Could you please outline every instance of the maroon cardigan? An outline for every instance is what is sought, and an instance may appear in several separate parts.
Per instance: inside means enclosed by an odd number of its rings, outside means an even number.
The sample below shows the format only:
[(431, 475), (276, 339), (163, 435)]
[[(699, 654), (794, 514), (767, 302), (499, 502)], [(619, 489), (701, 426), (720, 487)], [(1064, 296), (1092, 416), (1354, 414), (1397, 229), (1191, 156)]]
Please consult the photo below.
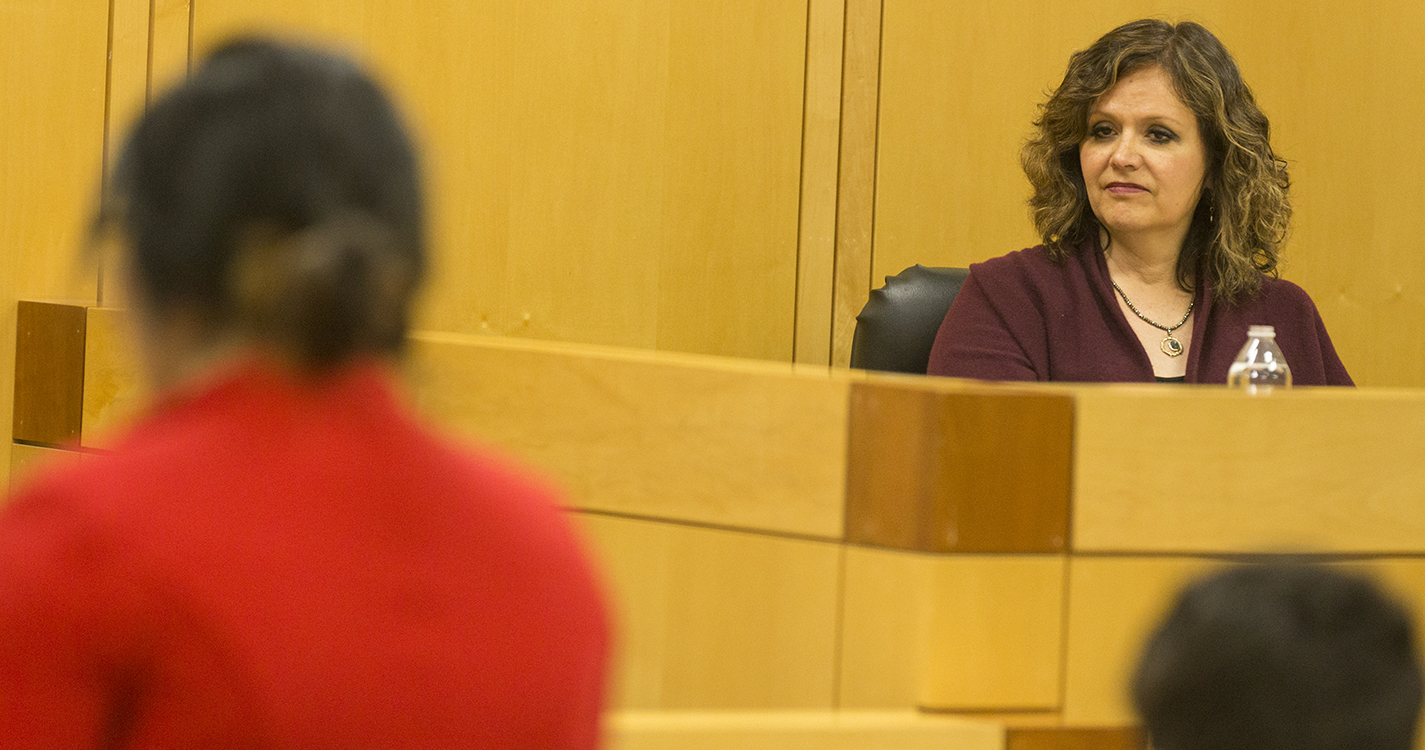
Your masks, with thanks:
[[(928, 374), (995, 380), (1091, 382), (1155, 382), (1151, 361), (1118, 305), (1097, 240), (1080, 245), (1061, 265), (1051, 260), (1042, 245), (970, 266), (970, 274), (940, 328), (929, 361)], [(1250, 325), (1274, 325), (1278, 343), (1298, 385), (1353, 385), (1308, 294), (1290, 281), (1266, 278), (1256, 297), (1231, 305), (1214, 301), (1207, 283), (1197, 284), (1194, 322), (1185, 375), (1188, 383), (1225, 383), (1229, 367), (1246, 341)]]

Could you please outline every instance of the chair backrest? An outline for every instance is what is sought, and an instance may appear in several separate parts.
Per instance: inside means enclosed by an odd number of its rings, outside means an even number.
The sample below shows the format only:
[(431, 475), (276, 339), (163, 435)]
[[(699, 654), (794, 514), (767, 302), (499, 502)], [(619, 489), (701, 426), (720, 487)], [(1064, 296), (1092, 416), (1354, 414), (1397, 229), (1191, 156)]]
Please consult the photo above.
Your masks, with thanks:
[(927, 267), (917, 264), (896, 275), (887, 277), (885, 286), (871, 292), (869, 301), (858, 316), (853, 341), (850, 366), (861, 369), (924, 374), (939, 327), (968, 274), (968, 269)]

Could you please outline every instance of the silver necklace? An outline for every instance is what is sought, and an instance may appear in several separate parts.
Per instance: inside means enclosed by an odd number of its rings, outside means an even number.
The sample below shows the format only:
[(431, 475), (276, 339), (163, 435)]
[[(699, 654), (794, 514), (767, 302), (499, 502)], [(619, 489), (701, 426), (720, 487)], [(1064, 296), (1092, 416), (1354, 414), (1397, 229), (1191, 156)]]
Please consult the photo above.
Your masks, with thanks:
[(1110, 279), (1112, 285), (1133, 313), (1142, 320), (1152, 326), (1166, 332), (1166, 336), (1160, 345), (1161, 350), (1170, 357), (1178, 357), (1184, 352), (1184, 348), (1179, 340), (1172, 335), (1173, 331), (1183, 326), (1190, 315), (1195, 304), (1195, 299), (1191, 300), (1184, 316), (1175, 325), (1167, 326), (1151, 320), (1140, 311), (1136, 307), (1116, 282)]

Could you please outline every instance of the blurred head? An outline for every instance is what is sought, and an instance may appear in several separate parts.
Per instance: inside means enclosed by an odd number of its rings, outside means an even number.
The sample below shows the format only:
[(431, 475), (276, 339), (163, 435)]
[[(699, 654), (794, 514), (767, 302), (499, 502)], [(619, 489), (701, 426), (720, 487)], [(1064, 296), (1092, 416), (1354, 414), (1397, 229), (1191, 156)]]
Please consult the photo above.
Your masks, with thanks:
[(1189, 290), (1200, 272), (1212, 281), (1215, 297), (1229, 301), (1257, 292), (1262, 273), (1276, 274), (1278, 248), (1284, 239), (1290, 218), (1289, 181), (1284, 160), (1278, 159), (1270, 146), (1269, 124), (1239, 72), (1234, 60), (1214, 35), (1198, 24), (1145, 19), (1122, 25), (1071, 57), (1065, 78), (1042, 107), (1035, 134), (1024, 148), (1020, 158), (1034, 191), (1029, 204), (1036, 228), (1053, 253), (1062, 258), (1067, 248), (1097, 236), (1106, 218), (1095, 213), (1086, 185), (1081, 150), (1095, 144), (1090, 115), (1119, 82), (1145, 70), (1158, 69), (1180, 105), (1193, 117), (1204, 158), (1201, 193), (1187, 209), (1188, 227), (1178, 261), (1178, 282)]
[(1188, 587), (1149, 641), (1133, 680), (1133, 697), (1155, 750), (1412, 750), (1423, 688), (1411, 623), (1405, 612), (1364, 578), (1321, 567), (1276, 563), (1228, 569)]
[(411, 300), (425, 270), (423, 208), (416, 157), (397, 112), (372, 79), (351, 61), (329, 53), (258, 39), (235, 40), (213, 51), (188, 80), (156, 100), (133, 130), (123, 148), (97, 226), (116, 235), (125, 251), (125, 274), (142, 324), (162, 328), (181, 320), (197, 343), (239, 339), (270, 350), (304, 368), (321, 369), (364, 354), (396, 354), (404, 342)]

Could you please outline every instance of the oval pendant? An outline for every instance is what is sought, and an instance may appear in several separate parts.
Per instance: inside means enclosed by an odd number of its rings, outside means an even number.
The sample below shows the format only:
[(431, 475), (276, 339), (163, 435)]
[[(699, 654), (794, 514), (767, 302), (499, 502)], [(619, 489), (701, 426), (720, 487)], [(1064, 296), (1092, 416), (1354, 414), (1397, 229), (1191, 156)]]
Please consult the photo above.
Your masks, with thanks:
[(1173, 336), (1169, 334), (1161, 343), (1161, 350), (1170, 357), (1179, 357), (1184, 351), (1182, 344)]

